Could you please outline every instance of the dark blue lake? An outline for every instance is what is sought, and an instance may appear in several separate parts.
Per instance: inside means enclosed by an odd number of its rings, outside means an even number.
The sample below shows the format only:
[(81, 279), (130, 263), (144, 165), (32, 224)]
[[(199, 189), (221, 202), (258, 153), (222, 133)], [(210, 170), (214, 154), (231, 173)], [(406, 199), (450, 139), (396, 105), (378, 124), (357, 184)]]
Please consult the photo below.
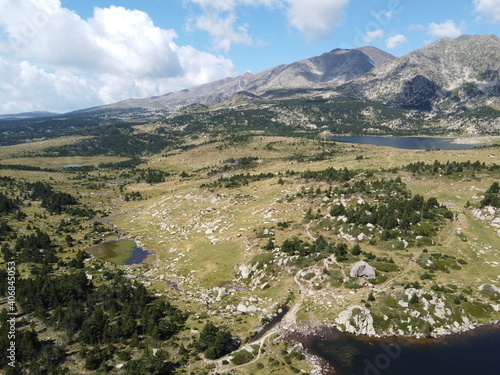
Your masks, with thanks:
[(335, 369), (335, 375), (469, 375), (473, 374), (490, 375), (500, 375), (500, 324), (484, 327), (462, 334), (436, 339), (384, 338), (371, 338), (351, 335), (334, 330), (326, 334), (326, 338), (316, 338), (312, 336), (305, 338), (296, 338), (312, 353), (322, 358)]
[(433, 150), (462, 150), (471, 149), (480, 146), (479, 144), (467, 144), (453, 143), (454, 139), (448, 138), (424, 137), (393, 137), (371, 136), (334, 136), (329, 139), (340, 142), (367, 144), (385, 146), (404, 149)]

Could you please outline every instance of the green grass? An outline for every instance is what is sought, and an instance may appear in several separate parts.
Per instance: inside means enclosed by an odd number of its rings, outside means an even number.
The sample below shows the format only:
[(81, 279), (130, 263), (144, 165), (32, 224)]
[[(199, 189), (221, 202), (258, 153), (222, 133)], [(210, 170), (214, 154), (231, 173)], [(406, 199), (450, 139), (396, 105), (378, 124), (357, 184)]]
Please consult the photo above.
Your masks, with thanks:
[(15, 165), (21, 164), (22, 165), (27, 165), (44, 168), (61, 168), (68, 165), (88, 165), (95, 166), (101, 163), (113, 163), (125, 160), (127, 158), (104, 156), (96, 156), (94, 157), (37, 157), (4, 159), (0, 161), (1, 164), (10, 165), (14, 164)]
[(272, 262), (274, 258), (274, 254), (272, 253), (262, 253), (253, 257), (251, 261), (250, 262), (251, 265), (259, 264), (258, 268), (261, 269), (263, 268), (264, 264), (268, 264)]
[[(306, 298), (298, 316), (299, 320), (330, 321), (342, 310), (366, 298), (370, 290), (360, 285), (358, 280), (343, 281), (355, 259), (351, 257), (341, 264), (344, 272), (335, 264), (325, 265), (314, 256), (288, 260), (280, 266), (274, 263), (275, 252), (262, 251), (269, 238), (258, 238), (265, 228), (275, 233), (272, 237), (278, 246), (294, 235), (308, 242), (321, 234), (331, 242), (341, 242), (336, 221), (326, 218), (313, 220), (307, 230), (303, 220), (304, 214), (310, 206), (325, 215), (333, 203), (320, 197), (298, 196), (302, 188), (325, 191), (331, 186), (325, 182), (305, 181), (298, 174), (286, 175), (286, 171), (323, 170), (327, 167), (371, 170), (378, 179), (400, 177), (413, 193), (437, 197), (439, 202), (449, 202), (453, 211), (461, 214), (462, 222), (448, 222), (434, 235), (411, 243), (406, 250), (398, 239), (386, 242), (378, 240), (377, 233), (346, 225), (343, 230), (375, 235), (377, 241), (371, 244), (366, 240), (360, 244), (364, 251), (372, 252), (378, 257), (392, 257), (396, 263), (374, 262), (378, 277), (373, 283), (385, 289), (372, 304), (377, 329), (384, 329), (400, 318), (398, 302), (404, 283), (417, 281), (425, 271), (415, 263), (410, 263), (409, 257), (417, 258), (423, 247), (435, 252), (466, 260), (467, 264), (460, 264), (461, 270), (450, 267), (450, 273), (434, 272), (434, 281), (421, 281), (423, 289), (429, 289), (432, 283), (461, 285), (457, 293), (468, 286), (472, 291), (471, 302), (479, 293), (477, 286), (495, 279), (499, 270), (484, 261), (497, 261), (496, 252), (498, 238), (495, 231), (474, 219), (471, 210), (463, 207), (480, 190), (484, 191), (498, 176), (491, 172), (478, 174), (478, 179), (437, 176), (421, 176), (402, 171), (396, 173), (380, 171), (380, 168), (396, 167), (417, 161), (431, 163), (436, 159), (442, 162), (449, 160), (496, 162), (497, 149), (429, 152), (393, 149), (364, 145), (333, 144), (289, 138), (255, 136), (249, 143), (230, 145), (220, 142), (170, 154), (150, 156), (143, 168), (154, 168), (173, 173), (163, 184), (130, 183), (124, 187), (124, 192), (140, 191), (145, 200), (125, 202), (121, 191), (113, 180), (123, 171), (95, 171), (87, 175), (88, 180), (72, 180), (77, 174), (40, 172), (1, 171), (2, 175), (34, 181), (51, 179), (58, 189), (78, 196), (83, 203), (107, 211), (109, 223), (145, 248), (153, 250), (156, 256), (149, 271), (152, 277), (164, 277), (177, 282), (182, 289), (195, 295), (217, 296), (210, 289), (216, 287), (240, 287), (213, 304), (214, 311), (225, 311), (210, 316), (214, 321), (224, 323), (242, 338), (259, 325), (260, 316), (233, 312), (224, 308), (229, 305), (237, 306), (242, 298), (256, 297), (260, 300), (257, 306), (270, 311), (292, 295), (299, 296), (298, 287), (293, 278), (297, 271), (305, 272), (299, 283), (315, 295), (310, 300)], [(222, 188), (211, 191), (199, 187), (219, 178), (206, 176), (211, 171), (221, 171), (225, 159), (258, 156), (263, 162), (252, 164), (250, 169), (228, 170), (227, 175), (239, 173), (282, 173), (283, 185), (278, 184), (278, 177), (233, 189)], [(5, 163), (33, 165), (43, 167), (59, 167), (69, 164), (91, 164), (122, 160), (98, 156), (91, 158), (32, 158), (16, 159), (7, 152), (8, 158)], [(136, 244), (129, 240), (129, 245), (118, 242), (96, 245), (87, 250), (97, 257), (116, 264), (123, 264), (131, 255)], [(157, 280), (152, 282), (155, 292), (172, 295), (195, 315), (207, 309), (195, 299), (191, 300)], [(479, 306), (461, 303), (468, 315), (484, 321), (499, 314)], [(78, 242), (72, 250), (87, 249), (100, 235), (86, 239), (83, 232), (72, 234)], [(267, 363), (268, 353), (263, 359), (239, 368), (240, 373), (267, 373), (268, 368), (257, 369), (257, 363)], [(254, 278), (239, 279), (241, 265), (258, 263), (258, 269)], [(38, 226), (56, 228), (62, 217), (46, 216)], [(333, 157), (326, 160), (312, 161), (314, 156), (331, 147), (334, 151)], [(314, 292), (315, 284), (306, 281), (316, 274), (323, 276), (321, 292)], [(22, 208), (31, 215), (44, 213), (38, 204)], [(464, 243), (457, 233), (458, 226), (469, 241)], [(104, 186), (96, 189), (86, 186), (91, 182)], [(183, 171), (190, 175), (186, 179), (175, 174)], [(304, 155), (304, 163), (291, 156)], [(282, 228), (277, 223), (290, 222), (288, 227)], [(434, 229), (422, 225), (410, 229)], [(364, 160), (354, 160), (362, 152)], [(341, 187), (341, 183), (333, 183), (332, 188)], [(69, 253), (64, 256), (69, 260), (74, 254)], [(326, 309), (322, 302), (332, 302)], [(328, 273), (319, 273), (324, 266)], [(491, 244), (493, 250), (483, 250)]]
[(65, 137), (34, 142), (17, 144), (17, 145), (4, 146), (0, 147), (0, 158), (3, 159), (22, 155), (25, 153), (35, 152), (39, 152), (51, 147), (57, 147), (70, 144), (86, 139), (93, 138), (86, 136), (72, 136), (70, 137)]

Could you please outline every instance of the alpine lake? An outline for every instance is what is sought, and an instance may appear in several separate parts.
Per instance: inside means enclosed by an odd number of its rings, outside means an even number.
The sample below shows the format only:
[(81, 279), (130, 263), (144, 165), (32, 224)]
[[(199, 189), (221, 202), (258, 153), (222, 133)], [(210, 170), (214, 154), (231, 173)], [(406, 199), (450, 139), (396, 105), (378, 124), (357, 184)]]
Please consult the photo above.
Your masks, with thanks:
[(426, 137), (394, 137), (372, 136), (334, 136), (329, 138), (334, 141), (340, 142), (364, 144), (392, 147), (403, 149), (426, 150), (461, 150), (472, 149), (481, 145), (482, 144), (462, 143), (452, 138)]
[(362, 336), (341, 332), (333, 328), (327, 328), (321, 331), (320, 337), (314, 334), (303, 336), (292, 334), (288, 338), (301, 343), (308, 352), (320, 358), (326, 366), (326, 374), (345, 375), (467, 375), (473, 374), (490, 375), (499, 375), (500, 331), (500, 323), (487, 326), (483, 326), (467, 332), (438, 338), (430, 338), (388, 337), (378, 338)]

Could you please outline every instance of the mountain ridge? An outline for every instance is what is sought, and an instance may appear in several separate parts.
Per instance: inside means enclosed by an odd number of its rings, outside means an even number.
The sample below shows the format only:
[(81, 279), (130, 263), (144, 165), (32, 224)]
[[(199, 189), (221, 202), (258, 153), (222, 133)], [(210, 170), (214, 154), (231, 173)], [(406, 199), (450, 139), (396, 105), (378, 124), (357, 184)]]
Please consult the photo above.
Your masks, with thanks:
[(256, 74), (248, 72), (236, 77), (229, 77), (216, 81), (155, 97), (143, 99), (132, 99), (95, 108), (88, 110), (92, 112), (112, 110), (116, 112), (148, 113), (152, 116), (165, 116), (192, 104), (220, 105), (226, 101), (230, 103), (233, 95), (241, 91), (267, 99), (287, 98), (299, 95), (312, 95), (316, 92), (326, 96), (346, 96), (351, 98), (375, 100), (390, 106), (407, 109), (456, 111), (459, 106), (478, 107), (487, 103), (494, 108), (500, 109), (500, 40), (495, 34), (474, 36), (464, 35), (455, 39), (443, 38), (400, 57), (396, 57), (375, 47), (367, 46), (349, 50), (337, 48), (318, 56), (272, 67)]
[(261, 95), (269, 91), (280, 89), (290, 89), (300, 87), (314, 88), (333, 84), (337, 85), (345, 83), (363, 74), (384, 62), (394, 59), (396, 57), (374, 47), (362, 47), (354, 50), (336, 49), (321, 55), (288, 64), (279, 65), (254, 74), (248, 72), (236, 77), (229, 77), (180, 91), (172, 92), (160, 96), (143, 99), (132, 99), (124, 101), (90, 109), (90, 111), (99, 111), (105, 109), (136, 109), (145, 106), (151, 111), (175, 112), (183, 107), (197, 103), (206, 104), (217, 104), (229, 99), (234, 94), (240, 91), (246, 91), (255, 95)]

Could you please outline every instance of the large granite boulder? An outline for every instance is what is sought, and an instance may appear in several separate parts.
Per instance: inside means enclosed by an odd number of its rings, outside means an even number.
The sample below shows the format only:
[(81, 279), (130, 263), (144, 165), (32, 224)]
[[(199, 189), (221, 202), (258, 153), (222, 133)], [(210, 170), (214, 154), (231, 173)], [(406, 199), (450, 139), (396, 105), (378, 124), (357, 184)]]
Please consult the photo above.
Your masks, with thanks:
[(368, 279), (375, 279), (376, 277), (376, 272), (374, 268), (364, 261), (360, 261), (356, 263), (355, 263), (352, 268), (350, 274), (351, 277), (364, 277)]

